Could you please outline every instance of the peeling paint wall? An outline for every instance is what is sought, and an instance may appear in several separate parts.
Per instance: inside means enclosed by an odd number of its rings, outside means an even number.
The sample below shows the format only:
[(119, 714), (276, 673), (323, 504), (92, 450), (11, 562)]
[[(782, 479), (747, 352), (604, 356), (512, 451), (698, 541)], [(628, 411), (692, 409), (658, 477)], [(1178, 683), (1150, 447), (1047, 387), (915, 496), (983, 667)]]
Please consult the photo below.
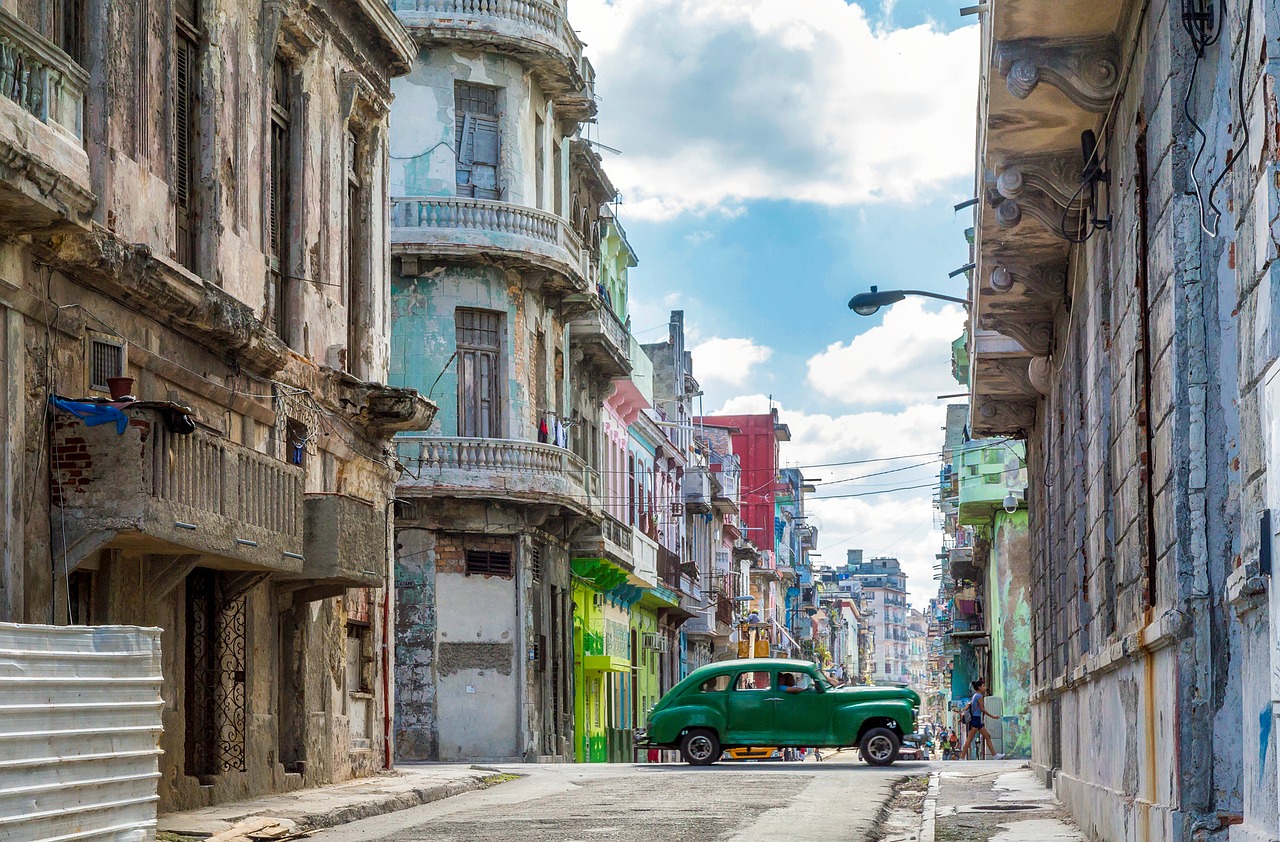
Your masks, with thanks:
[[(1250, 165), (1236, 167), (1217, 196), (1225, 212), (1217, 240), (1204, 234), (1191, 176), (1198, 140), (1182, 108), (1194, 56), (1176, 3), (1152, 2), (1144, 13), (1123, 17), (1121, 50), (1134, 56), (1105, 139), (1113, 227), (1073, 250), (1067, 283), (1072, 313), (1055, 327), (1054, 380), (1029, 432), (1032, 630), (1032, 758), (1088, 833), (1098, 839), (1275, 839), (1275, 798), (1250, 781), (1267, 782), (1274, 774), (1259, 765), (1261, 688), (1243, 676), (1270, 667), (1270, 654), (1251, 650), (1259, 618), (1232, 611), (1228, 578), (1257, 554), (1251, 521), (1260, 507), (1261, 460), (1249, 459), (1258, 449), (1255, 344), (1235, 334), (1256, 322), (1245, 255), (1260, 241), (1250, 194), (1266, 132), (1251, 132)], [(1260, 117), (1256, 60), (1265, 26), (1262, 4), (1229, 6), (1222, 47), (1205, 55), (1188, 108), (1209, 133), (1206, 152), (1194, 172), (1203, 187), (1217, 177), (1235, 142), (1237, 62), (1246, 63), (1246, 105), (1254, 122)], [(1242, 46), (1246, 8), (1255, 15), (1251, 46)]]
[[(202, 0), (195, 71), (198, 107), (193, 169), (194, 253), (187, 268), (178, 263), (173, 100), (174, 4), (87, 1), (83, 69), (88, 75), (83, 127), (90, 209), (83, 219), (64, 210), (57, 226), (30, 228), (16, 213), (26, 173), (8, 169), (0, 183), (0, 318), (4, 324), (0, 404), (11, 429), (0, 443), (3, 496), (4, 595), (0, 619), (60, 623), (126, 623), (162, 627), (165, 732), (162, 739), (160, 810), (173, 810), (343, 780), (384, 767), (380, 591), (324, 586), (325, 598), (303, 592), (314, 582), (254, 575), (240, 562), (216, 555), (194, 529), (189, 545), (160, 545), (127, 533), (84, 553), (54, 554), (62, 517), (50, 504), (50, 464), (72, 456), (49, 443), (48, 395), (104, 397), (88, 375), (92, 339), (124, 341), (125, 370), (138, 399), (188, 405), (202, 434), (284, 462), (292, 454), (283, 434), (287, 420), (302, 422), (311, 435), (304, 447), (304, 492), (342, 493), (368, 502), (380, 520), (393, 485), (391, 469), (379, 455), (388, 438), (338, 400), (367, 386), (350, 378), (386, 380), (388, 319), (385, 144), (390, 78), (400, 60), (385, 31), (357, 5), (331, 2), (267, 4)], [(169, 576), (183, 557), (198, 557), (198, 569), (243, 586), (242, 738), (234, 752), (244, 760), (201, 777), (188, 764), (190, 617), (185, 578)], [(289, 323), (282, 338), (264, 323), (267, 296), (265, 115), (269, 106), (267, 70), (277, 48), (289, 58), (296, 85), (294, 187), (291, 201)], [(5, 123), (31, 133), (28, 153), (44, 154), (46, 128), (4, 98)], [(349, 639), (358, 626), (368, 642), (355, 688), (346, 672)], [(356, 134), (357, 205), (347, 208), (347, 131)], [(382, 571), (387, 563), (380, 543), (350, 565)], [(77, 451), (85, 460), (142, 458), (118, 448), (114, 453)], [(347, 240), (348, 211), (363, 220), (361, 237)], [(57, 181), (74, 184), (77, 172), (67, 166)], [(368, 721), (354, 729), (350, 718), (364, 710)], [(84, 556), (70, 583), (63, 574)], [(244, 494), (264, 490), (247, 478)], [(361, 353), (348, 355), (353, 333)]]
[(1001, 511), (995, 513), (987, 583), (987, 616), (989, 620), (991, 672), (987, 692), (999, 698), (1001, 707), (997, 751), (1010, 758), (1027, 758), (1031, 757), (1030, 704), (1030, 679), (1033, 660), (1031, 633), (1029, 590), (1029, 538), (1025, 509), (1011, 514)]
[[(548, 149), (565, 141), (553, 132), (554, 110), (520, 62), (496, 54), (463, 52), (441, 47), (424, 48), (409, 75), (392, 82), (395, 99), (392, 109), (390, 188), (391, 196), (454, 196), (457, 192), (455, 174), (455, 82), (467, 82), (497, 89), (501, 144), (500, 172), (501, 201), (560, 213), (553, 205), (554, 190), (544, 189), (544, 200), (540, 206), (536, 200), (538, 172), (535, 163), (535, 132), (540, 118), (547, 134)], [(544, 185), (551, 186), (553, 177), (565, 177), (568, 172), (553, 175), (550, 162), (554, 156), (547, 154), (543, 163)]]

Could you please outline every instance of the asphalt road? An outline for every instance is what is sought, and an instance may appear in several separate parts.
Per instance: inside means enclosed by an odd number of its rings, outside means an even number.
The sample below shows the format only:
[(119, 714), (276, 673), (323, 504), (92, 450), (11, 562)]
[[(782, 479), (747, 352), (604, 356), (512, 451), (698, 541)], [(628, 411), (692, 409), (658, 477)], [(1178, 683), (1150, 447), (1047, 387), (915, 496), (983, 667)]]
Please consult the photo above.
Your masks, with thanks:
[(626, 842), (667, 842), (729, 840), (865, 840), (884, 802), (890, 797), (893, 784), (904, 777), (927, 774), (930, 763), (901, 763), (884, 770), (857, 762), (852, 751), (818, 763), (721, 763), (705, 768), (657, 764), (516, 765), (497, 768), (525, 777), (483, 790), (327, 830), (310, 837), (313, 842), (352, 842), (356, 840), (492, 842), (592, 842), (599, 839)]

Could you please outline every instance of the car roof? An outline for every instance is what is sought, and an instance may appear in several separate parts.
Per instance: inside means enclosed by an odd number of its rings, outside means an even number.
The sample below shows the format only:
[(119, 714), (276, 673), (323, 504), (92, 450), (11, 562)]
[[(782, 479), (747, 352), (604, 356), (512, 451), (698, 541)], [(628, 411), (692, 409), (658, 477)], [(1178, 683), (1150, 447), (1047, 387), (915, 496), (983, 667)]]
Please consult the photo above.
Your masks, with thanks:
[(785, 669), (806, 668), (812, 670), (818, 669), (812, 662), (794, 659), (770, 658), (760, 658), (758, 659), (740, 659), (717, 662), (700, 667), (689, 675), (708, 672), (718, 672), (722, 670), (739, 670), (743, 669), (761, 671), (777, 669)]

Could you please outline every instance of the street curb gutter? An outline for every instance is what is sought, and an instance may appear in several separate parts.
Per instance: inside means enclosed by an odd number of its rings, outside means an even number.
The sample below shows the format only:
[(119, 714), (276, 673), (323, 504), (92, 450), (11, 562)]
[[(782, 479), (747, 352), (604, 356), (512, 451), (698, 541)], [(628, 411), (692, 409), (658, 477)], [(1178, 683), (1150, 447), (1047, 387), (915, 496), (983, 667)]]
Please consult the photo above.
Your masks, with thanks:
[(923, 806), (919, 838), (920, 842), (935, 842), (937, 804), (940, 787), (940, 771), (931, 772), (928, 788)]
[(351, 805), (326, 812), (292, 817), (300, 830), (315, 830), (333, 827), (364, 819), (413, 808), (477, 790), (487, 786), (482, 779), (472, 778), (444, 784), (416, 788), (408, 792)]
[[(489, 778), (482, 774), (473, 774), (453, 781), (425, 783), (398, 791), (373, 794), (333, 806), (312, 805), (308, 807), (284, 803), (278, 805), (260, 804), (249, 807), (241, 814), (220, 816), (207, 821), (232, 829), (244, 822), (259, 818), (274, 819), (292, 825), (296, 831), (315, 831), (417, 807), (493, 786)], [(160, 817), (158, 830), (161, 839), (195, 840), (226, 831), (200, 828), (201, 820), (178, 813)]]

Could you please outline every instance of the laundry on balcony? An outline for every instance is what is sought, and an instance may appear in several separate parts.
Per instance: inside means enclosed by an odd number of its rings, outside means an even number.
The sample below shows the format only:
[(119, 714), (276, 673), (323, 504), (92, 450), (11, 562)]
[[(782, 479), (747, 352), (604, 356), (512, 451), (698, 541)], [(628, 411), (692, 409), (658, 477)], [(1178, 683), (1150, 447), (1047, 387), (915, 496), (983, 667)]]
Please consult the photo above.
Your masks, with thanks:
[(89, 427), (114, 423), (118, 434), (123, 434), (130, 420), (123, 410), (128, 409), (152, 409), (159, 412), (167, 430), (171, 433), (182, 435), (193, 433), (196, 429), (191, 408), (168, 401), (152, 401), (92, 399), (70, 399), (55, 395), (49, 397), (49, 403), (56, 408), (78, 417)]
[(49, 398), (49, 403), (57, 409), (74, 415), (82, 420), (88, 428), (106, 424), (115, 424), (117, 434), (122, 435), (128, 427), (129, 417), (117, 406), (113, 404), (73, 401), (52, 394)]

